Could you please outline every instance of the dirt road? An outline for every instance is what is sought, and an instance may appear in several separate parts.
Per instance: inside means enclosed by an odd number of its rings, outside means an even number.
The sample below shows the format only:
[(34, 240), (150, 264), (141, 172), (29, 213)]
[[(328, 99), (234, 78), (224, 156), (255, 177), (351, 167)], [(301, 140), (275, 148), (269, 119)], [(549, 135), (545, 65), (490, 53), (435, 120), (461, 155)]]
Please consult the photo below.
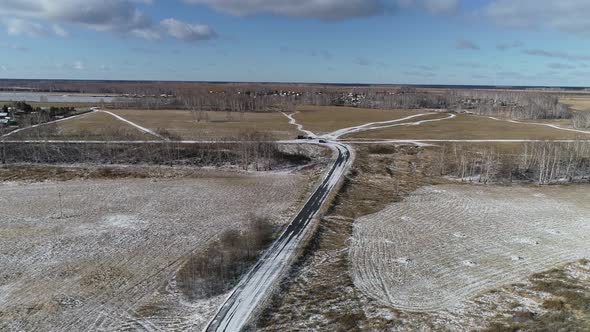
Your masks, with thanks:
[(298, 214), (280, 237), (263, 256), (254, 267), (241, 281), (226, 300), (205, 331), (240, 331), (248, 322), (261, 303), (268, 298), (272, 289), (277, 283), (295, 257), (297, 251), (311, 228), (310, 225), (324, 204), (329, 195), (352, 163), (352, 154), (349, 146), (338, 143), (327, 143), (337, 151), (337, 156), (333, 165), (319, 186)]

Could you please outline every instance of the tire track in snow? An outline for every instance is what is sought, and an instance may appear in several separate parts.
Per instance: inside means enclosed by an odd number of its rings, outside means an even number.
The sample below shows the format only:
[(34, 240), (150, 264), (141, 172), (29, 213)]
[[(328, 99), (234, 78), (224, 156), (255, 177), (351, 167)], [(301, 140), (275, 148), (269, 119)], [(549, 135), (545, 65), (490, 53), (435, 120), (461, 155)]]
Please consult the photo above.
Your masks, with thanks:
[(501, 119), (495, 117), (487, 116), (487, 118), (497, 121), (504, 121), (517, 124), (531, 125), (544, 126), (560, 130), (575, 132), (585, 134), (590, 134), (590, 131), (586, 131), (577, 129), (560, 127), (560, 126), (552, 124), (533, 122), (522, 122), (514, 120), (508, 119), (507, 120)]
[(347, 128), (341, 129), (326, 135), (322, 136), (322, 138), (333, 139), (337, 139), (342, 136), (354, 133), (366, 131), (382, 129), (395, 127), (402, 126), (415, 126), (420, 125), (425, 123), (441, 121), (448, 120), (456, 117), (456, 114), (448, 114), (448, 116), (443, 118), (431, 119), (424, 120), (413, 122), (409, 122), (399, 123), (401, 122), (428, 115), (430, 114), (425, 113), (414, 115), (399, 119), (386, 121), (369, 123), (358, 126)]
[(297, 123), (295, 118), (292, 116), (294, 115), (298, 113), (299, 112), (296, 112), (292, 114), (288, 114), (284, 112), (280, 112), (289, 119), (289, 124), (294, 125), (296, 126), (299, 131), (304, 133), (308, 136), (314, 138), (318, 136), (314, 133), (308, 130), (305, 130), (301, 124)]
[(545, 270), (561, 262), (577, 260), (588, 255), (587, 241), (590, 230), (587, 214), (588, 208), (583, 204), (590, 193), (582, 188), (569, 189), (553, 188), (546, 198), (538, 198), (539, 189), (524, 187), (505, 188), (497, 186), (484, 189), (457, 185), (420, 188), (402, 202), (392, 204), (380, 212), (355, 220), (352, 244), (350, 250), (353, 281), (361, 291), (387, 305), (400, 309), (420, 312), (454, 308), (481, 291), (520, 280), (533, 273)]

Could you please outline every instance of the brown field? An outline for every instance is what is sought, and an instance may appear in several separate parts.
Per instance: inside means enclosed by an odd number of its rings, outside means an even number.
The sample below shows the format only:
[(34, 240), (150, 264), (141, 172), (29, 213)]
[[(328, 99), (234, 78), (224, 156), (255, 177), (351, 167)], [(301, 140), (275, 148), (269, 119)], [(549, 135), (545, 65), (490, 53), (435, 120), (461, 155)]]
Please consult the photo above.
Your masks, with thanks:
[(159, 129), (165, 129), (171, 133), (179, 136), (183, 139), (192, 139), (196, 140), (207, 139), (217, 139), (235, 136), (242, 131), (253, 130), (269, 133), (278, 139), (291, 139), (297, 136), (298, 132), (294, 126), (289, 124), (289, 120), (283, 115), (279, 113), (233, 113), (229, 114), (225, 112), (203, 112), (202, 116), (208, 119), (197, 121), (199, 115), (189, 111), (181, 110), (115, 110), (111, 112), (123, 117), (128, 120), (155, 131)]
[(537, 119), (533, 120), (519, 120), (519, 122), (540, 123), (550, 124), (559, 126), (565, 128), (573, 128), (572, 120), (570, 119)]
[(299, 113), (295, 114), (294, 118), (307, 129), (317, 134), (325, 134), (339, 129), (357, 126), (368, 123), (400, 119), (409, 116), (428, 112), (429, 111), (411, 110), (389, 110), (367, 109), (347, 107), (333, 107), (311, 106), (305, 106), (298, 109)]
[(560, 102), (570, 106), (573, 110), (582, 111), (590, 111), (590, 96), (586, 97), (577, 96), (575, 97), (570, 97), (561, 99)]
[(484, 117), (459, 114), (456, 118), (442, 121), (427, 123), (417, 126), (396, 127), (358, 133), (347, 136), (349, 138), (386, 139), (438, 139), (445, 140), (450, 139), (483, 140), (487, 139), (542, 140), (571, 139), (582, 137), (590, 138), (590, 135), (586, 135), (574, 132), (556, 129), (544, 126), (513, 123), (505, 121), (497, 121)]
[(13, 135), (9, 136), (9, 140), (32, 139), (74, 140), (152, 140), (157, 139), (156, 137), (146, 134), (106, 113), (100, 113), (94, 112), (81, 116), (77, 118), (34, 128), (27, 129)]

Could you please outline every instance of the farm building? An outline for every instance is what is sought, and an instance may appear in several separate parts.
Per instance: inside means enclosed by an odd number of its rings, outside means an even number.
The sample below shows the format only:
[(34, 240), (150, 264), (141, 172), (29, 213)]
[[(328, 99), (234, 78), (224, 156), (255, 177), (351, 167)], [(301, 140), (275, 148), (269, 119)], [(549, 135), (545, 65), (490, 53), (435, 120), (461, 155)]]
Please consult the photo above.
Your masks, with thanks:
[(12, 117), (10, 113), (6, 112), (0, 112), (0, 124), (4, 124), (5, 125), (9, 123), (12, 119)]

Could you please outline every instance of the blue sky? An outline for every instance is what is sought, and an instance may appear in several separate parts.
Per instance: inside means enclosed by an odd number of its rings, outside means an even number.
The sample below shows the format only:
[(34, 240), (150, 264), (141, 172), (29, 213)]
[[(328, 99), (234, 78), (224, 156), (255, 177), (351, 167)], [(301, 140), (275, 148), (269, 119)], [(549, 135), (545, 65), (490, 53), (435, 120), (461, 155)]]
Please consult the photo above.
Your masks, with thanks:
[(370, 83), (522, 85), (590, 86), (590, 17), (590, 1), (584, 0), (474, 0), (144, 0), (0, 0), (0, 78), (55, 78), (80, 79), (313, 82)]

